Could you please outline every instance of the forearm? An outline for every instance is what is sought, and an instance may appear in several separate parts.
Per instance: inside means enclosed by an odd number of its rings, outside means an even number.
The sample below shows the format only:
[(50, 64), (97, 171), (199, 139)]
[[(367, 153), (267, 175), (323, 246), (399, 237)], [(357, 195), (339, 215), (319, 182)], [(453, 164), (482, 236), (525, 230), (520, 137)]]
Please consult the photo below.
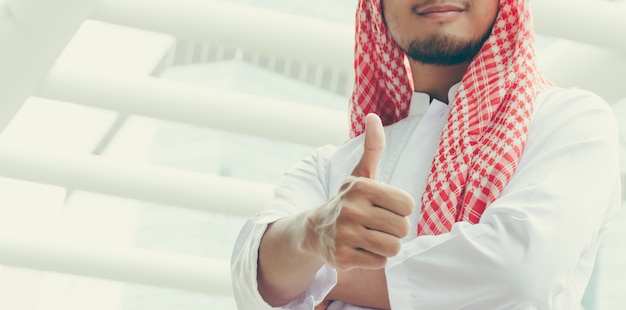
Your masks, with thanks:
[(371, 270), (365, 269), (355, 269), (345, 272), (338, 272), (338, 280), (337, 284), (328, 295), (327, 300), (336, 300), (352, 304), (370, 308), (383, 309), (390, 309), (389, 299), (385, 273), (384, 269)]
[(259, 250), (258, 275), (259, 292), (266, 302), (273, 306), (281, 306), (291, 301), (306, 291), (314, 280), (316, 272), (323, 264), (322, 260), (316, 256), (306, 252), (302, 247), (304, 235), (304, 214), (299, 215), (279, 220), (268, 227), (261, 241)]

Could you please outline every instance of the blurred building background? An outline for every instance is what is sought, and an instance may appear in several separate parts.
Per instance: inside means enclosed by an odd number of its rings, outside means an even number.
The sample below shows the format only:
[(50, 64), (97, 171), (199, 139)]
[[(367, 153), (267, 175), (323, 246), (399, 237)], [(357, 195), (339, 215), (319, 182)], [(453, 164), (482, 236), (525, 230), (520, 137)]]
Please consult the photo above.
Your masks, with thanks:
[[(0, 0), (0, 115), (0, 310), (84, 310), (235, 309), (228, 274), (231, 247), (245, 218), (260, 210), (282, 172), (321, 144), (341, 142), (347, 135), (347, 103), (352, 84), (352, 37), (356, 0), (99, 0)], [(544, 0), (533, 3), (539, 37), (537, 47), (542, 68), (558, 85), (591, 89), (605, 98), (614, 109), (626, 151), (626, 1), (600, 0)], [(584, 301), (586, 309), (625, 309), (626, 253), (621, 241), (626, 237), (626, 216), (620, 216), (606, 236), (592, 281)], [(626, 173), (626, 152), (622, 152), (622, 172)]]

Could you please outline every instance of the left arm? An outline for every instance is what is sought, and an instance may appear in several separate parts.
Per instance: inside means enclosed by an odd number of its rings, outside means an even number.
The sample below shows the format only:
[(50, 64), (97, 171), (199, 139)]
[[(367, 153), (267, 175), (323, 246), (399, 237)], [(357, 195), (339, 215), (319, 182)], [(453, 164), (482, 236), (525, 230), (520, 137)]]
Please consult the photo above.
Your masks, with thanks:
[(451, 232), (436, 236), (422, 236), (404, 244), (400, 253), (389, 260), (384, 274), (380, 271), (344, 275), (339, 277), (344, 286), (338, 284), (328, 298), (371, 307), (387, 308), (390, 304), (394, 309), (513, 309), (523, 308), (550, 309), (578, 309), (597, 251), (598, 239), (621, 203), (619, 162), (617, 156), (617, 132), (613, 115), (607, 106), (588, 96), (566, 103), (575, 106), (571, 109), (562, 104), (545, 107), (538, 121), (541, 127), (529, 135), (524, 155), (516, 173), (499, 199), (488, 207), (478, 224), (456, 223)]
[(354, 269), (346, 272), (339, 271), (337, 275), (337, 283), (326, 298), (328, 300), (339, 300), (351, 304), (370, 308), (381, 309), (390, 309), (386, 278), (384, 269), (373, 270), (363, 269)]

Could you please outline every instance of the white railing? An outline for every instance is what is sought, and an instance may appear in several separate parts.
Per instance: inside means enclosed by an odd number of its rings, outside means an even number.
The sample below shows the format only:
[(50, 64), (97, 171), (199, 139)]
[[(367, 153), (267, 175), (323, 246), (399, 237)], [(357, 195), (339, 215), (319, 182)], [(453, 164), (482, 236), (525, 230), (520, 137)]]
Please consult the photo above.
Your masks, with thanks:
[(207, 258), (131, 249), (108, 248), (103, 247), (99, 248), (83, 245), (63, 244), (48, 240), (40, 239), (26, 239), (18, 237), (4, 238), (0, 237), (0, 257), (2, 264), (17, 266), (25, 268), (49, 271), (114, 280), (132, 283), (143, 284), (214, 294), (230, 296), (232, 292), (230, 282), (229, 261)]
[(95, 11), (93, 18), (103, 21), (170, 34), (183, 38), (224, 43), (286, 57), (294, 57), (314, 63), (343, 68), (352, 68), (354, 31), (352, 27), (336, 23), (322, 21), (302, 16), (297, 16), (223, 1), (173, 0), (103, 0)]
[(249, 217), (261, 210), (272, 194), (272, 187), (268, 184), (238, 179), (217, 176), (171, 168), (153, 166), (147, 164), (123, 162), (96, 156), (79, 156), (63, 154), (45, 153), (4, 147), (0, 147), (0, 175), (6, 177), (124, 197), (153, 202), (184, 207), (237, 216)]

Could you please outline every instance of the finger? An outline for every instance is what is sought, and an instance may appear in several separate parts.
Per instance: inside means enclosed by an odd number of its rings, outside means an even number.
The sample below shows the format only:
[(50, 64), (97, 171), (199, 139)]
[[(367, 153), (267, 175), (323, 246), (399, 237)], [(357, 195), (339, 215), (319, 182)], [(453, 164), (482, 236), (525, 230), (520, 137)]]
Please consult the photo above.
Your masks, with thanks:
[(361, 178), (347, 179), (347, 183), (343, 185), (341, 194), (343, 198), (354, 202), (363, 206), (369, 206), (373, 205), (378, 206), (397, 214), (401, 216), (407, 216), (411, 214), (415, 205), (414, 201), (410, 194), (403, 190), (393, 186), (372, 180)]
[(367, 213), (366, 217), (363, 220), (363, 224), (365, 228), (385, 233), (398, 238), (403, 238), (409, 233), (410, 227), (410, 223), (407, 217), (398, 215), (383, 208), (373, 206)]
[(387, 260), (386, 256), (382, 256), (360, 248), (348, 248), (340, 253), (338, 252), (336, 256), (335, 266), (334, 267), (341, 271), (348, 271), (355, 268), (372, 269), (380, 269), (385, 267)]
[(382, 122), (376, 114), (371, 113), (366, 116), (365, 122), (366, 126), (364, 136), (364, 150), (361, 159), (354, 169), (352, 175), (366, 178), (377, 179), (378, 175), (378, 166), (382, 157), (385, 146), (385, 136)]
[(365, 250), (374, 254), (386, 257), (390, 257), (394, 256), (398, 254), (401, 248), (401, 240), (398, 238), (388, 234), (379, 231), (373, 230), (369, 230), (365, 229), (361, 234), (362, 238), (361, 241), (361, 248)]
[(374, 205), (385, 209), (401, 216), (407, 216), (411, 215), (416, 204), (410, 194), (403, 190), (386, 184), (380, 184), (380, 186), (372, 190), (367, 197)]

